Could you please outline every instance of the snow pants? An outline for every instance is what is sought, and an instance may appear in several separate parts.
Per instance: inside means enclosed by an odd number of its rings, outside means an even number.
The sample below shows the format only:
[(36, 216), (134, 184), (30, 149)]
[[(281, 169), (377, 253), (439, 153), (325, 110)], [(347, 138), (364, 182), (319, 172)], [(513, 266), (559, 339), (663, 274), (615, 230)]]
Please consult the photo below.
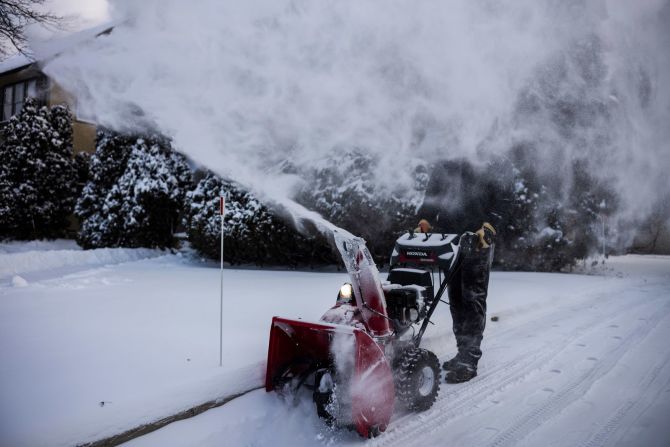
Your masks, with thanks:
[(486, 302), (488, 291), (489, 276), (493, 258), (494, 244), (487, 249), (469, 250), (464, 257), (460, 268), (455, 274), (449, 287), (448, 292), (453, 323), (453, 331), (456, 339), (459, 356), (462, 361), (469, 363), (476, 368), (478, 362), (481, 357), (482, 352), (480, 348), (486, 323)]

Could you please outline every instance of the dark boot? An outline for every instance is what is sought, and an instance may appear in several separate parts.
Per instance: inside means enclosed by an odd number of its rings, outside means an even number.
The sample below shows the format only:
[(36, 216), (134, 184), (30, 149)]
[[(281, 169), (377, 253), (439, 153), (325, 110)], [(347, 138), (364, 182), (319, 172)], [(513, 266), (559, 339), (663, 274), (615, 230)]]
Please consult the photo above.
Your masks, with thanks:
[(446, 371), (449, 371), (455, 369), (458, 363), (465, 361), (465, 356), (460, 352), (458, 352), (454, 357), (447, 361), (442, 364), (442, 368)]
[(466, 382), (477, 376), (477, 367), (471, 363), (463, 362), (457, 362), (454, 367), (446, 372), (445, 379), (446, 383), (450, 383), (453, 384)]

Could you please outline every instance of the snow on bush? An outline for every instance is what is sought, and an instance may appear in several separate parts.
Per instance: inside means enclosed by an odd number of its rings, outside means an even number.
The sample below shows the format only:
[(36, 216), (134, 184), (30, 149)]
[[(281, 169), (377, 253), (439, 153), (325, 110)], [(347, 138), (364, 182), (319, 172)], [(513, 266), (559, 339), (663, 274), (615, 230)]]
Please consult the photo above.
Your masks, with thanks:
[[(426, 166), (418, 161), (413, 168), (412, 181), (414, 186), (411, 191), (395, 191), (381, 188), (375, 180), (375, 172), (381, 170), (380, 161), (360, 151), (333, 151), (328, 158), (316, 162), (307, 175), (305, 185), (297, 199), (307, 207), (316, 211), (335, 224), (365, 239), (377, 263), (385, 263), (399, 233), (416, 226), (416, 211), (423, 199), (423, 195), (428, 178)], [(401, 173), (388, 172), (388, 176), (392, 177)]]
[(91, 158), (89, 179), (76, 206), (76, 213), (82, 222), (78, 238), (79, 243), (86, 248), (105, 247), (172, 247), (175, 243), (174, 234), (185, 194), (190, 187), (192, 179), (190, 170), (184, 157), (172, 150), (168, 140), (154, 135), (143, 137), (118, 135), (99, 132), (96, 152)]
[(194, 189), (187, 194), (183, 221), (191, 246), (204, 256), (214, 259), (220, 259), (220, 240), (221, 224), (219, 212), (219, 197), (223, 194), (226, 198), (226, 209), (224, 230), (225, 238), (225, 260), (231, 264), (242, 263), (285, 265), (297, 266), (330, 263), (334, 262), (331, 250), (324, 240), (318, 236), (310, 237), (299, 234), (275, 215), (253, 195), (236, 184), (221, 178), (212, 173), (207, 173)]
[(547, 174), (541, 177), (537, 172), (528, 148), (517, 148), (518, 153), (510, 157), (514, 165), (516, 186), (505, 231), (498, 252), (499, 261), (505, 269), (515, 270), (556, 271), (572, 269), (578, 260), (586, 258), (596, 250), (601, 239), (601, 224), (603, 215), (611, 214), (616, 206), (616, 198), (607, 184), (594, 178), (581, 160), (574, 160), (567, 171), (554, 174), (565, 178), (552, 180)]
[(30, 97), (19, 114), (11, 118), (2, 133), (0, 176), (0, 239), (6, 238), (21, 239), (52, 238), (64, 235), (69, 225), (68, 217), (71, 213), (78, 193), (77, 162), (73, 159), (72, 140), (72, 126), (70, 113), (65, 106), (41, 107)]
[[(474, 165), (465, 160), (460, 162), (468, 172), (467, 177), (446, 169), (447, 164), (437, 164), (431, 173), (430, 185), (417, 218), (426, 218), (436, 225), (436, 231), (459, 232), (476, 230), (483, 222), (472, 220), (471, 216), (479, 216), (479, 210), (485, 210), (483, 218), (495, 219), (498, 213), (499, 222), (492, 220), (498, 231), (494, 261), (497, 267), (507, 270), (553, 271), (570, 270), (578, 260), (585, 258), (595, 250), (602, 239), (602, 218), (616, 209), (616, 198), (608, 184), (594, 178), (581, 160), (574, 160), (566, 170), (554, 172), (553, 176), (538, 169), (536, 154), (532, 145), (517, 145), (503, 157), (496, 157), (481, 166)], [(467, 191), (467, 203), (460, 203), (459, 191)]]

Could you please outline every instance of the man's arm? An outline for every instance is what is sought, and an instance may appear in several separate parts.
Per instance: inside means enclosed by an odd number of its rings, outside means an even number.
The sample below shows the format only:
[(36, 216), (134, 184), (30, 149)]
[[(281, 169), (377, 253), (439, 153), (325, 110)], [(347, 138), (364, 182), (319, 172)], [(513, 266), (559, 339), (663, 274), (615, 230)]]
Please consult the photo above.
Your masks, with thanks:
[(500, 236), (507, 224), (511, 202), (511, 195), (508, 188), (501, 182), (492, 182), (487, 186), (488, 194), (486, 202), (487, 209), (483, 218), (482, 226), (475, 233), (479, 238), (479, 244), (481, 248), (487, 248), (492, 245), (496, 238)]

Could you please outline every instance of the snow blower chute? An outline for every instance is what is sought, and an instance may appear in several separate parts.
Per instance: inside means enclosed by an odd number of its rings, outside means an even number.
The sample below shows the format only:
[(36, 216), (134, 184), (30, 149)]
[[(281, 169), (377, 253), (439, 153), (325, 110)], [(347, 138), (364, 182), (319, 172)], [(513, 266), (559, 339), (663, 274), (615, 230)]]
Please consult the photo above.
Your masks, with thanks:
[[(458, 268), (458, 246), (454, 244), (455, 235), (439, 234), (417, 234), (410, 232), (398, 238), (391, 259), (391, 269), (386, 284), (382, 283), (377, 269), (363, 239), (334, 234), (334, 239), (351, 279), (340, 289), (335, 306), (330, 309), (316, 322), (274, 317), (271, 325), (265, 386), (267, 391), (294, 392), (300, 388), (311, 389), (318, 416), (335, 425), (353, 427), (363, 437), (373, 437), (386, 430), (397, 401), (408, 410), (423, 411), (431, 407), (438, 393), (440, 372), (438, 358), (431, 352), (419, 347), (424, 332), (453, 272)], [(446, 274), (438, 290), (434, 292), (433, 267)]]

